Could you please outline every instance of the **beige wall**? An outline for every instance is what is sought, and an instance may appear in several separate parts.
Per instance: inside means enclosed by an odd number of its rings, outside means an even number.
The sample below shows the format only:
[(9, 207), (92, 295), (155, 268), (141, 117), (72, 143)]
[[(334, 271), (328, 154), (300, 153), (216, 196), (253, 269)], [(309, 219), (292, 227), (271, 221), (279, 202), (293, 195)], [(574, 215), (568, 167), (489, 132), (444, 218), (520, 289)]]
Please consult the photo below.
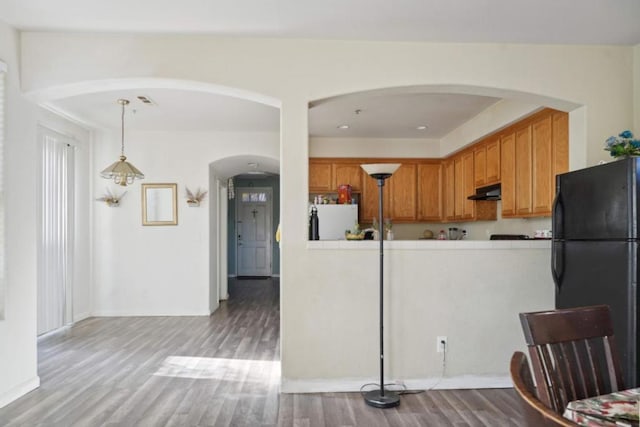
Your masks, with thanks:
[(633, 49), (634, 61), (633, 74), (634, 96), (634, 113), (633, 111), (634, 122), (633, 124), (635, 132), (633, 133), (637, 136), (640, 135), (640, 45), (636, 45)]
[[(601, 144), (610, 133), (633, 126), (633, 49), (628, 47), (401, 43), (235, 39), (223, 39), (206, 36), (99, 35), (52, 33), (24, 33), (22, 88), (35, 99), (43, 100), (111, 86), (121, 78), (179, 79), (241, 89), (250, 98), (281, 102), (281, 213), (283, 240), (281, 244), (282, 328), (282, 373), (286, 380), (339, 379), (347, 375), (374, 376), (378, 366), (375, 355), (366, 355), (376, 348), (376, 332), (350, 326), (375, 324), (376, 286), (369, 253), (354, 253), (343, 259), (338, 255), (307, 250), (308, 103), (313, 100), (370, 89), (413, 86), (432, 87), (436, 90), (452, 86), (464, 91), (505, 96), (524, 102), (566, 109), (578, 105), (572, 138), (572, 156), (583, 160), (571, 166), (585, 166), (607, 158)], [(473, 286), (453, 274), (448, 281), (438, 283), (442, 290), (439, 306), (447, 315), (424, 318), (419, 308), (403, 311), (397, 302), (417, 296), (429, 299), (431, 287), (405, 289), (389, 302), (394, 311), (390, 321), (403, 326), (401, 345), (392, 342), (392, 374), (405, 377), (427, 375), (435, 369), (432, 358), (422, 359), (423, 348), (433, 347), (432, 337), (424, 334), (426, 319), (432, 332), (445, 330), (455, 312), (459, 317), (469, 306), (494, 307), (498, 297), (487, 282), (472, 299), (462, 298), (464, 286)], [(511, 332), (496, 346), (489, 340), (478, 340), (476, 350), (484, 357), (461, 357), (452, 368), (456, 374), (507, 374), (506, 355), (521, 345), (514, 314), (492, 309), (492, 324), (509, 325)], [(527, 301), (527, 307), (548, 306), (551, 279), (547, 268), (540, 268), (540, 275), (508, 276), (519, 282), (514, 300)], [(420, 267), (421, 255), (398, 252), (394, 279), (417, 285), (424, 272)], [(468, 274), (473, 267), (462, 260), (450, 266)], [(513, 261), (525, 271), (537, 267), (536, 261)], [(483, 324), (477, 335), (491, 336), (490, 323)], [(324, 321), (330, 313), (330, 329)]]
[[(277, 133), (253, 132), (129, 132), (126, 153), (129, 160), (145, 174), (144, 183), (176, 183), (178, 187), (178, 226), (141, 226), (141, 185), (137, 183), (126, 188), (127, 192), (118, 208), (111, 208), (101, 203), (94, 202), (95, 219), (93, 272), (93, 315), (106, 316), (156, 315), (209, 315), (210, 274), (216, 275), (216, 265), (209, 269), (209, 208), (214, 205), (216, 194), (209, 186), (209, 163), (236, 155), (260, 155), (270, 158), (278, 158), (279, 142)], [(95, 171), (100, 170), (115, 160), (119, 152), (119, 137), (114, 133), (100, 133), (96, 146), (94, 158)], [(210, 192), (198, 208), (187, 208), (185, 192), (187, 186), (192, 190), (209, 188)], [(94, 199), (103, 194), (106, 187), (115, 188), (109, 181), (97, 178), (93, 186)], [(119, 195), (124, 190), (117, 188)]]
[(6, 126), (3, 169), (5, 214), (6, 248), (5, 316), (0, 322), (0, 407), (38, 386), (36, 342), (36, 193), (36, 128), (37, 112), (35, 106), (24, 99), (20, 91), (19, 66), (19, 44), (17, 32), (0, 22), (0, 59), (8, 65), (5, 112), (5, 122)]

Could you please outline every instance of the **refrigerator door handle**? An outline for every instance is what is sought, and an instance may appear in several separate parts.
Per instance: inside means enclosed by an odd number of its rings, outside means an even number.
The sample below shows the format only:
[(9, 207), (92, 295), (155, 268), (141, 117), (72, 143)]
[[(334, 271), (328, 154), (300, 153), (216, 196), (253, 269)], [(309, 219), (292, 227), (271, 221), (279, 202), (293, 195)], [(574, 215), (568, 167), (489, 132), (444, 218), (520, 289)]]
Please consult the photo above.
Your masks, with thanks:
[(556, 195), (553, 202), (552, 209), (552, 234), (553, 238), (558, 239), (564, 239), (564, 211), (559, 182), (559, 178), (556, 187)]
[(551, 256), (552, 260), (551, 264), (551, 269), (552, 277), (556, 286), (557, 290), (560, 291), (562, 284), (562, 280), (564, 272), (564, 241), (554, 240), (552, 243), (552, 252)]

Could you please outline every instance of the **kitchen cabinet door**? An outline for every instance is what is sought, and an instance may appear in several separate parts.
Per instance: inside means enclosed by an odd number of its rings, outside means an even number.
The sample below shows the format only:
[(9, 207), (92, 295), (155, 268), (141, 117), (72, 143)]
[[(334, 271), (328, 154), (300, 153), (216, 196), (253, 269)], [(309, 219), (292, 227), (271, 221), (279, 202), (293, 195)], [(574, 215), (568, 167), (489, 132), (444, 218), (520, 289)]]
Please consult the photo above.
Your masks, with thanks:
[[(371, 224), (374, 217), (379, 219), (379, 201), (379, 191), (376, 179), (370, 177), (369, 175), (363, 174), (363, 178), (362, 199), (359, 208), (360, 222), (368, 224)], [(389, 178), (383, 188), (383, 207), (385, 216), (389, 217), (391, 213), (389, 209), (390, 203), (390, 191)]]
[(463, 208), (462, 211), (462, 219), (475, 219), (475, 202), (472, 200), (468, 200), (467, 197), (475, 193), (474, 174), (474, 151), (468, 151), (462, 154), (463, 172), (463, 180), (461, 200)]
[(482, 143), (477, 143), (473, 150), (474, 170), (474, 179), (475, 187), (481, 187), (486, 185), (487, 179), (487, 150), (486, 144)]
[(418, 185), (417, 190), (418, 198), (418, 221), (439, 221), (443, 219), (443, 202), (442, 197), (444, 185), (443, 184), (443, 165), (439, 162), (437, 163), (422, 163), (418, 165)]
[(351, 185), (353, 191), (362, 191), (362, 179), (363, 171), (359, 163), (333, 163), (333, 170), (334, 181), (333, 185), (336, 192), (338, 187), (338, 186), (344, 184)]
[(568, 172), (569, 168), (569, 157), (568, 152), (569, 148), (568, 131), (568, 113), (564, 112), (556, 111), (552, 115), (553, 124), (552, 133), (553, 165), (553, 176), (552, 181), (554, 184), (554, 196), (555, 194), (555, 175)]
[(532, 213), (540, 215), (551, 215), (551, 211), (554, 191), (553, 178), (552, 127), (552, 116), (548, 115), (538, 120), (534, 121), (531, 127), (532, 163)]
[(456, 155), (453, 160), (454, 164), (454, 192), (455, 196), (454, 205), (454, 220), (462, 219), (463, 215), (464, 201), (464, 166), (463, 159), (461, 155)]
[(515, 131), (515, 141), (516, 195), (516, 214), (526, 216), (532, 213), (532, 136), (531, 138), (532, 125), (528, 125)]
[(453, 159), (448, 159), (443, 162), (443, 216), (446, 221), (451, 221), (455, 220), (455, 168)]
[(411, 222), (417, 220), (417, 164), (413, 163), (407, 163), (401, 165), (395, 173), (388, 180), (388, 185), (390, 189), (390, 213), (389, 217), (394, 221), (401, 222)]
[(309, 164), (309, 192), (322, 192), (337, 191), (333, 188), (332, 171), (332, 164), (329, 162), (319, 162), (310, 159)]
[(495, 184), (501, 181), (501, 169), (500, 140), (498, 137), (494, 137), (486, 143), (486, 176), (485, 185)]
[(515, 138), (515, 134), (512, 132), (501, 136), (500, 141), (500, 154), (501, 160), (500, 164), (501, 174), (501, 186), (502, 214), (503, 217), (513, 217), (516, 213), (515, 205), (516, 191), (516, 183)]

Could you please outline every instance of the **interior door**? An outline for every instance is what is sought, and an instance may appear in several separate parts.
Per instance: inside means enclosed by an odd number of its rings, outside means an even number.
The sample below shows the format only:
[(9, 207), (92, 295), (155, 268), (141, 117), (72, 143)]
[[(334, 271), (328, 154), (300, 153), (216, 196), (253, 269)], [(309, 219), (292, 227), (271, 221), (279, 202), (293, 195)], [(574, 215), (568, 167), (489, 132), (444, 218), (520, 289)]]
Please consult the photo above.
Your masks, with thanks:
[(237, 268), (237, 276), (271, 276), (272, 250), (272, 194), (270, 188), (250, 187), (252, 188), (237, 188), (236, 193)]

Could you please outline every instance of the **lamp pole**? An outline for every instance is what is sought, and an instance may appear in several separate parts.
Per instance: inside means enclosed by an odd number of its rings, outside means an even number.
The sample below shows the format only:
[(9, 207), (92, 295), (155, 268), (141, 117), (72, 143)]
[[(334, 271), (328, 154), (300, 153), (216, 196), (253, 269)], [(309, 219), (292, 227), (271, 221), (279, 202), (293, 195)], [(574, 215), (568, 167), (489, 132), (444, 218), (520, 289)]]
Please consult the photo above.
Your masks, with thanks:
[(383, 226), (384, 222), (383, 201), (383, 189), (385, 182), (400, 165), (398, 164), (376, 164), (372, 165), (362, 165), (363, 169), (373, 178), (377, 180), (379, 196), (379, 204), (378, 208), (379, 216), (379, 228), (378, 232), (379, 240), (379, 331), (380, 357), (379, 361), (380, 365), (380, 389), (370, 391), (364, 394), (365, 401), (368, 405), (380, 408), (391, 408), (399, 405), (400, 401), (398, 393), (384, 389), (384, 331), (383, 327), (384, 323), (384, 239)]

